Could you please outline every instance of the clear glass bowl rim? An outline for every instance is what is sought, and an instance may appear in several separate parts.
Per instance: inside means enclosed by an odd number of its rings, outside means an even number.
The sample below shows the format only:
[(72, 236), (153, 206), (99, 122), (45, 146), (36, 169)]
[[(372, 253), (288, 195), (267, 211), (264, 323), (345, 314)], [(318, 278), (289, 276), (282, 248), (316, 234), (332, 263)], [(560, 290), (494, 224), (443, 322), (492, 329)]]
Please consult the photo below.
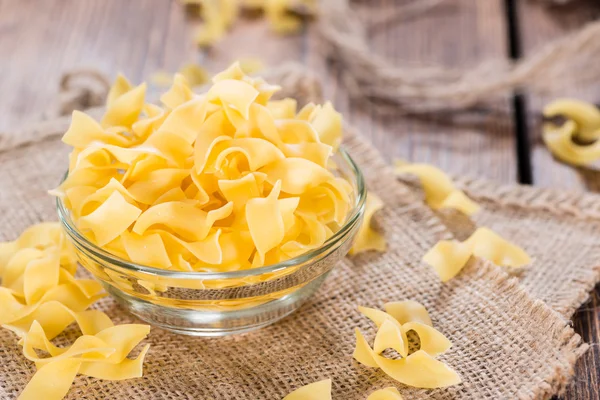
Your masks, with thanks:
[[(366, 202), (366, 188), (363, 175), (360, 169), (349, 154), (341, 146), (337, 151), (348, 165), (354, 177), (357, 190), (354, 205), (343, 226), (321, 246), (298, 256), (282, 262), (257, 268), (236, 271), (220, 272), (194, 272), (172, 271), (134, 263), (119, 257), (103, 249), (91, 242), (75, 227), (70, 215), (61, 198), (57, 197), (56, 202), (57, 210), (60, 222), (66, 230), (68, 235), (78, 244), (95, 256), (112, 265), (128, 270), (174, 279), (212, 280), (217, 279), (230, 279), (241, 278), (276, 272), (308, 262), (331, 248), (349, 232), (360, 219)], [(66, 173), (63, 180), (67, 177), (68, 173)]]

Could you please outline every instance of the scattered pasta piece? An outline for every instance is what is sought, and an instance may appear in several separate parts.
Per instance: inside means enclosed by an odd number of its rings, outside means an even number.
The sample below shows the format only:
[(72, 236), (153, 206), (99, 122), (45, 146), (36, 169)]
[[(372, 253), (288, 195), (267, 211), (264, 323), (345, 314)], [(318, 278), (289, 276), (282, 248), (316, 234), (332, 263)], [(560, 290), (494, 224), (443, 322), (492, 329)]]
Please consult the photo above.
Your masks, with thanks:
[(585, 141), (596, 141), (600, 136), (600, 111), (596, 105), (579, 100), (566, 98), (556, 100), (546, 106), (543, 111), (544, 117), (551, 118), (561, 116), (574, 123), (578, 138)]
[(327, 379), (321, 381), (315, 382), (301, 387), (293, 391), (283, 398), (283, 400), (332, 400), (331, 389), (331, 379)]
[(470, 199), (460, 190), (455, 188), (450, 178), (441, 170), (431, 165), (425, 164), (406, 164), (400, 161), (396, 161), (395, 174), (409, 174), (416, 175), (420, 180), (424, 190), (426, 203), (434, 210), (449, 208), (457, 210), (467, 215), (472, 215), (478, 211), (480, 207)]
[(404, 324), (410, 322), (419, 322), (429, 326), (433, 326), (431, 319), (428, 312), (422, 304), (412, 300), (404, 300), (406, 301), (394, 302), (390, 302), (383, 305), (386, 312), (401, 324)]
[[(135, 87), (121, 76), (115, 82), (107, 112), (111, 114), (100, 123), (81, 113), (75, 113), (72, 124), (64, 138), (65, 143), (73, 146), (67, 179), (51, 193), (62, 198), (76, 225), (91, 242), (122, 258), (141, 264), (164, 269), (213, 272), (255, 268), (284, 261), (321, 246), (343, 226), (352, 207), (353, 187), (330, 167), (330, 161), (341, 140), (342, 131), (341, 116), (330, 103), (320, 106), (312, 104), (298, 111), (294, 100), (269, 101), (278, 87), (247, 75), (242, 65), (235, 63), (214, 77), (212, 85), (205, 94), (193, 94), (189, 84), (190, 78), (177, 74), (170, 89), (161, 98), (163, 106), (139, 103), (143, 85)], [(365, 229), (363, 248), (383, 248), (383, 239), (369, 229)], [(139, 283), (151, 293), (167, 288), (163, 282), (145, 282)], [(371, 214), (379, 207), (373, 197), (370, 202)], [(129, 282), (121, 282), (125, 290), (132, 290)], [(117, 121), (126, 125), (110, 126), (109, 121)], [(130, 118), (135, 111), (139, 114), (136, 121)]]
[(388, 388), (381, 389), (371, 393), (367, 398), (367, 400), (403, 400), (403, 398), (399, 392), (395, 387), (386, 387)]
[(241, 9), (263, 12), (272, 30), (277, 33), (285, 35), (296, 33), (302, 28), (302, 17), (312, 17), (317, 15), (317, 0), (180, 0), (185, 6), (193, 6), (188, 9), (202, 18), (204, 24), (196, 36), (196, 43), (201, 47), (210, 47), (219, 41), (226, 33), (237, 19)]
[(356, 236), (352, 247), (349, 253), (351, 255), (357, 254), (361, 252), (372, 250), (381, 251), (385, 251), (387, 246), (384, 236), (374, 230), (371, 226), (371, 221), (375, 213), (379, 210), (383, 208), (383, 203), (379, 197), (372, 192), (368, 192), (366, 202), (363, 222)]
[(551, 103), (544, 108), (544, 116), (550, 118), (561, 116), (567, 119), (561, 126), (549, 122), (544, 124), (542, 137), (547, 147), (556, 158), (571, 165), (580, 166), (589, 165), (600, 159), (600, 118), (600, 111), (595, 105), (574, 99), (560, 99)]
[(262, 60), (258, 58), (243, 58), (239, 60), (240, 67), (246, 74), (251, 75), (256, 73), (262, 70), (264, 70), (265, 66)]
[[(187, 63), (180, 68), (178, 72), (187, 82), (192, 87), (200, 86), (210, 82), (209, 73), (204, 68), (197, 64), (193, 63)], [(162, 87), (166, 87), (173, 84), (175, 76), (163, 71), (159, 71), (150, 76), (150, 81), (157, 86)]]
[[(19, 338), (26, 358), (36, 363), (38, 370), (21, 394), (19, 399), (63, 399), (78, 373), (102, 379), (118, 380), (141, 376), (143, 359), (149, 347), (144, 348), (135, 360), (130, 360), (125, 357), (149, 332), (150, 326), (137, 324), (115, 326), (105, 313), (97, 310), (87, 310), (90, 305), (105, 295), (100, 283), (90, 279), (75, 279), (76, 266), (76, 253), (58, 223), (43, 223), (28, 228), (14, 242), (0, 243), (0, 322), (3, 328), (13, 331)], [(82, 334), (70, 348), (58, 348), (50, 342), (73, 322), (77, 324)], [(48, 353), (50, 357), (39, 357), (35, 349)], [(123, 85), (123, 92), (128, 92), (127, 86)]]
[[(423, 388), (438, 388), (459, 384), (461, 380), (457, 373), (442, 362), (435, 360), (434, 356), (445, 353), (451, 346), (450, 341), (442, 334), (430, 325), (418, 321), (419, 319), (431, 322), (427, 313), (423, 306), (417, 302), (404, 302), (388, 303), (388, 308), (393, 309), (400, 320), (385, 312), (371, 308), (359, 307), (359, 311), (373, 321), (378, 329), (374, 342), (373, 349), (359, 330), (355, 328), (356, 344), (353, 356), (358, 362), (369, 367), (380, 368), (393, 379), (406, 385)], [(401, 399), (400, 394), (393, 388), (388, 388), (373, 393), (368, 399)], [(412, 330), (419, 338), (419, 349), (409, 354), (407, 345), (406, 334)], [(382, 354), (385, 349), (393, 349), (402, 357), (398, 359), (388, 358)], [(410, 319), (414, 314), (415, 320)]]
[(531, 263), (531, 259), (525, 251), (516, 245), (509, 242), (487, 228), (483, 227), (477, 229), (468, 239), (463, 242), (451, 241), (440, 241), (424, 255), (423, 261), (434, 268), (444, 283), (458, 274), (467, 263), (471, 256), (474, 256), (488, 260), (500, 266), (515, 268), (524, 266)]

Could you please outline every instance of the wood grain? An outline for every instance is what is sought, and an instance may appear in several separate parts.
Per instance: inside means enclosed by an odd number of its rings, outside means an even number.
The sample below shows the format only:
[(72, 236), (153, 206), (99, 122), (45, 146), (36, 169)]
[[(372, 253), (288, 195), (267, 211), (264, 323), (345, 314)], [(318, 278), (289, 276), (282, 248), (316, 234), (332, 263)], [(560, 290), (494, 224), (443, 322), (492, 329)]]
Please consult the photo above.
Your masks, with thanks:
[[(561, 37), (580, 28), (586, 23), (600, 17), (600, 3), (592, 1), (574, 1), (569, 7), (549, 7), (540, 2), (526, 1), (518, 2), (521, 26), (521, 35), (524, 55), (532, 54), (536, 49), (550, 41)], [(600, 191), (600, 173), (592, 169), (577, 169), (554, 160), (541, 140), (541, 121), (539, 111), (555, 96), (528, 95), (529, 132), (532, 143), (532, 158), (534, 181), (536, 185)], [(564, 78), (564, 89), (558, 96), (563, 97), (573, 97), (594, 102), (600, 102), (600, 83), (582, 86), (569, 83), (570, 78), (567, 74)], [(574, 76), (578, 71), (572, 71)]]
[[(600, 3), (592, 1), (577, 1), (567, 7), (547, 7), (539, 2), (525, 1), (519, 2), (520, 28), (524, 55), (531, 54), (538, 47), (552, 40), (576, 30), (586, 23), (600, 17)], [(544, 186), (560, 187), (579, 190), (600, 191), (600, 172), (596, 169), (581, 168), (579, 169), (560, 163), (553, 158), (541, 140), (541, 129), (539, 112), (545, 104), (552, 100), (552, 97), (528, 94), (528, 127), (532, 148), (532, 161), (534, 184)], [(590, 302), (582, 306), (573, 318), (575, 330), (582, 336), (583, 340), (591, 344), (591, 348), (576, 364), (576, 377), (563, 398), (568, 399), (600, 399), (600, 284), (591, 296)], [(563, 97), (574, 97), (596, 103), (600, 103), (600, 83), (583, 86), (569, 84), (569, 77), (565, 76), (565, 91), (559, 95)]]
[[(318, 39), (310, 27), (302, 34), (284, 38), (272, 36), (265, 22), (242, 20), (220, 45), (209, 53), (199, 54), (191, 38), (200, 21), (186, 17), (181, 6), (173, 1), (151, 0), (19, 0), (0, 0), (0, 92), (0, 131), (16, 128), (38, 117), (56, 97), (58, 79), (64, 71), (83, 66), (93, 66), (112, 76), (121, 70), (134, 81), (146, 79), (158, 69), (174, 71), (185, 62), (202, 61), (212, 72), (221, 69), (235, 58), (248, 56), (257, 57), (272, 65), (289, 60), (301, 60), (322, 75), (326, 94), (344, 114), (366, 134), (389, 160), (396, 157), (415, 161), (430, 162), (456, 174), (476, 175), (507, 183), (516, 182), (514, 126), (507, 100), (497, 106), (506, 113), (499, 118), (484, 114), (470, 115), (467, 122), (451, 123), (442, 117), (411, 118), (400, 114), (386, 118), (379, 117), (373, 108), (350, 104), (343, 89), (336, 80), (336, 72), (317, 53)], [(381, 30), (370, 38), (374, 50), (383, 55), (392, 63), (440, 63), (449, 67), (469, 67), (486, 58), (506, 58), (506, 23), (502, 0), (447, 0), (443, 5), (421, 16)], [(578, 27), (598, 14), (592, 1), (583, 0), (575, 11), (567, 12), (563, 9), (548, 11), (537, 2), (519, 1), (525, 53), (548, 40)], [(576, 314), (574, 325), (586, 340), (597, 343), (578, 364), (575, 382), (568, 390), (566, 399), (598, 399), (600, 352), (598, 348), (600, 333), (600, 287), (595, 297)], [(594, 189), (600, 189), (600, 179), (596, 172), (577, 172), (553, 161), (535, 136), (534, 165), (536, 182), (545, 185)], [(369, 1), (369, 8), (381, 12), (392, 11), (398, 2), (391, 0)], [(572, 88), (574, 94), (600, 102), (600, 88)], [(539, 108), (548, 99), (530, 98), (530, 113)], [(535, 132), (535, 126), (530, 124), (530, 132)]]
[[(373, 108), (348, 103), (342, 88), (338, 87), (334, 78), (336, 72), (325, 65), (316, 51), (319, 39), (309, 26), (307, 64), (327, 78), (325, 82), (326, 93), (355, 125), (360, 127), (387, 159), (399, 158), (417, 162), (429, 162), (453, 173), (465, 175), (478, 175), (501, 182), (515, 182), (516, 168), (512, 119), (508, 110), (508, 102), (499, 103), (497, 108), (507, 112), (502, 119), (482, 114), (467, 116), (455, 115), (412, 118), (401, 115), (386, 117), (378, 116)], [(500, 0), (481, 1), (461, 0), (448, 1), (420, 16), (380, 30), (370, 38), (373, 50), (385, 56), (393, 65), (444, 65), (450, 67), (467, 67), (477, 65), (482, 59), (506, 57), (505, 23)], [(393, 11), (398, 2), (379, 0), (369, 3), (368, 9), (377, 10), (381, 13), (387, 10)], [(451, 119), (458, 120), (463, 119), (462, 123), (453, 123)]]

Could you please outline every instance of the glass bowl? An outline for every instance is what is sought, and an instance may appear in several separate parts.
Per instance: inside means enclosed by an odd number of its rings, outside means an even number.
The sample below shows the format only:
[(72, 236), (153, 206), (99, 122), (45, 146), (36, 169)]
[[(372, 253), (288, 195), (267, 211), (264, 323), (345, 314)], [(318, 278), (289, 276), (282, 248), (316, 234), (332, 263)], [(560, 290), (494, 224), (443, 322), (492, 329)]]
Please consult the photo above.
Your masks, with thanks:
[(318, 289), (334, 266), (346, 255), (361, 224), (366, 197), (366, 191), (362, 175), (357, 165), (344, 150), (340, 149), (333, 157), (336, 174), (347, 179), (353, 188), (353, 205), (342, 227), (320, 247), (294, 258), (272, 265), (251, 269), (219, 273), (173, 271), (137, 264), (114, 255), (92, 243), (77, 229), (68, 210), (61, 199), (57, 197), (57, 208), (61, 225), (74, 245), (80, 264), (102, 283), (108, 293), (127, 310), (150, 324), (179, 333), (198, 336), (219, 336), (250, 331), (271, 324), (296, 310)]

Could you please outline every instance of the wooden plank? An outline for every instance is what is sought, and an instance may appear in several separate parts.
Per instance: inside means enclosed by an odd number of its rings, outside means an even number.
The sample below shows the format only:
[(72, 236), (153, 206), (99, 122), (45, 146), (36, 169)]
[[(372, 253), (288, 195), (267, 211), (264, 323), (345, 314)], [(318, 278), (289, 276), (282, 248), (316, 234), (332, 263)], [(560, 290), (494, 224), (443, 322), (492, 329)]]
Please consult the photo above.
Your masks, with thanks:
[(120, 70), (136, 82), (160, 67), (174, 68), (195, 52), (189, 29), (184, 23), (184, 14), (181, 7), (173, 3), (156, 0), (134, 0), (125, 2), (118, 0), (52, 0), (44, 1), (24, 0), (0, 2), (0, 68), (2, 75), (0, 90), (3, 94), (0, 98), (0, 130), (12, 129), (39, 117), (56, 98), (60, 76), (65, 71), (80, 67), (93, 67), (113, 76)]
[[(599, 2), (583, 1), (574, 1), (565, 6), (557, 7), (550, 7), (541, 2), (524, 1), (518, 2), (524, 55), (532, 54), (536, 49), (552, 40), (559, 38), (582, 27), (586, 23), (600, 17), (600, 6)], [(543, 106), (553, 99), (549, 96), (529, 95), (528, 99), (529, 119), (529, 133), (533, 145), (532, 158), (534, 181), (537, 185), (598, 191), (600, 187), (600, 174), (591, 169), (577, 169), (554, 160), (541, 140), (541, 129), (539, 113)], [(600, 83), (582, 86), (569, 85), (569, 76), (564, 76), (564, 91), (560, 93), (560, 97), (573, 97), (594, 102), (600, 101)]]
[[(363, 104), (349, 104), (342, 88), (338, 87), (333, 77), (336, 72), (330, 73), (320, 60), (322, 56), (317, 53), (318, 37), (314, 32), (309, 32), (307, 63), (321, 74), (329, 74), (326, 80), (326, 93), (354, 124), (359, 126), (364, 134), (368, 136), (387, 159), (399, 158), (407, 160), (432, 163), (451, 173), (483, 177), (506, 183), (516, 182), (516, 168), (513, 127), (508, 100), (497, 105), (508, 113), (502, 119), (481, 116), (472, 119), (472, 125), (453, 125), (439, 117), (413, 118), (398, 116), (387, 118), (378, 117), (372, 108)], [(491, 58), (502, 59), (506, 57), (505, 23), (501, 0), (478, 2), (467, 0), (450, 0), (423, 14), (382, 29), (371, 37), (373, 49), (387, 58), (394, 65), (414, 65), (433, 64), (451, 67), (472, 67), (482, 60)], [(381, 15), (393, 11), (398, 2), (381, 0), (371, 3), (364, 11), (375, 10)], [(370, 123), (370, 116), (375, 123)]]
[[(522, 42), (524, 55), (531, 54), (535, 49), (551, 40), (558, 38), (581, 27), (586, 23), (600, 17), (600, 3), (588, 1), (576, 1), (566, 6), (558, 7), (547, 7), (540, 2), (524, 1), (518, 2)], [(600, 173), (593, 169), (577, 169), (554, 160), (541, 140), (541, 128), (538, 115), (544, 104), (552, 100), (549, 96), (539, 96), (529, 94), (528, 99), (529, 120), (528, 129), (533, 146), (532, 157), (534, 180), (535, 185), (558, 187), (581, 190), (600, 191)], [(583, 340), (591, 344), (591, 349), (577, 362), (574, 381), (567, 389), (564, 399), (600, 399), (600, 347), (600, 284), (591, 296), (591, 300), (574, 315), (574, 328), (582, 336)], [(596, 103), (600, 102), (600, 83), (586, 86), (568, 85), (569, 76), (565, 76), (565, 92), (560, 95), (574, 97)]]

